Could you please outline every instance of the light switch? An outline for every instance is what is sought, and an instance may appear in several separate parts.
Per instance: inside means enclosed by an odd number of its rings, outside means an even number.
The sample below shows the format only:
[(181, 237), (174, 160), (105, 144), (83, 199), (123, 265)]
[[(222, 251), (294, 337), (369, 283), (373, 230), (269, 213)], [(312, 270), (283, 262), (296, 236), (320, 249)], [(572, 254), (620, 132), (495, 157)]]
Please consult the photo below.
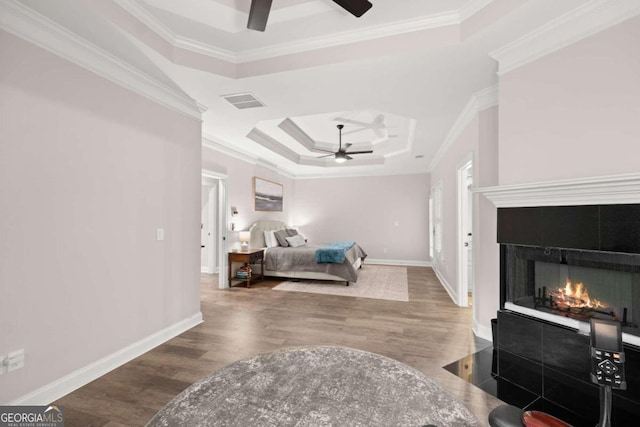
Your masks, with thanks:
[(164, 229), (162, 228), (158, 228), (157, 231), (157, 236), (156, 236), (158, 241), (163, 241), (164, 239)]
[(21, 368), (24, 366), (25, 358), (25, 353), (23, 349), (17, 351), (9, 353), (7, 359), (7, 372), (11, 372)]

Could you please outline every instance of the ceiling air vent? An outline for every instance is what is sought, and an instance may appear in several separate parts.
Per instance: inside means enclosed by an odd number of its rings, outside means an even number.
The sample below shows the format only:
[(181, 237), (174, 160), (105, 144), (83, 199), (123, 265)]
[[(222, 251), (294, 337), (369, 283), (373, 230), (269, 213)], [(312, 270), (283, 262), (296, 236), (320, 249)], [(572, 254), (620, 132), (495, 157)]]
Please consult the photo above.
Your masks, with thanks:
[(226, 100), (234, 106), (239, 109), (244, 109), (260, 107), (264, 107), (264, 104), (256, 98), (253, 94), (249, 93), (239, 93), (237, 94), (222, 95), (221, 97)]

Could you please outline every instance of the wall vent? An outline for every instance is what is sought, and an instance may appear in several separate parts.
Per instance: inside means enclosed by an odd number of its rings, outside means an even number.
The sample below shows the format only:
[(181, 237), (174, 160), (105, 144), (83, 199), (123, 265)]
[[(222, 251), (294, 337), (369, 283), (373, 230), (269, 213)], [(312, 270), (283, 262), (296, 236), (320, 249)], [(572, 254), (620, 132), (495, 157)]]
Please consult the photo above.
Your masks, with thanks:
[(260, 101), (251, 93), (239, 93), (235, 94), (223, 95), (221, 97), (226, 100), (234, 106), (239, 109), (246, 109), (251, 108), (264, 107), (265, 105)]

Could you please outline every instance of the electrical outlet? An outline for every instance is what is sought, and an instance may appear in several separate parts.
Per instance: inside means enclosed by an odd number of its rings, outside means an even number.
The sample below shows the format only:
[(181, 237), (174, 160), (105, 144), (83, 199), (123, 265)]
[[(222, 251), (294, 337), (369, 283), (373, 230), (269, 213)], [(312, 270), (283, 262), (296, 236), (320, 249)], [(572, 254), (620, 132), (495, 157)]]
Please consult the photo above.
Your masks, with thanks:
[(11, 372), (24, 367), (25, 357), (25, 353), (23, 348), (19, 350), (14, 352), (9, 353), (7, 359), (7, 372)]

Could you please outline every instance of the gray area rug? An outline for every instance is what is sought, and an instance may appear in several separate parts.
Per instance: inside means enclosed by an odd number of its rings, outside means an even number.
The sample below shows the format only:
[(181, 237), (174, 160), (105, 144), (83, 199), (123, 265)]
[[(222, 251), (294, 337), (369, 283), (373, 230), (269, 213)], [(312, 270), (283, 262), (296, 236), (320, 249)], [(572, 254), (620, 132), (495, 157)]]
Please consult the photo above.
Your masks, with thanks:
[(481, 426), (465, 406), (422, 373), (397, 361), (380, 355), (343, 347), (318, 346), (287, 349), (264, 354), (236, 362), (196, 382), (171, 401), (149, 422), (148, 426), (392, 426), (420, 426), (428, 424), (445, 427), (468, 426)]
[(345, 282), (303, 280), (297, 281), (285, 281), (272, 289), (279, 290), (337, 295), (398, 301), (409, 301), (408, 292), (407, 271), (406, 267), (394, 266), (372, 265), (367, 264), (359, 271), (357, 282), (350, 282), (350, 286), (345, 286)]

